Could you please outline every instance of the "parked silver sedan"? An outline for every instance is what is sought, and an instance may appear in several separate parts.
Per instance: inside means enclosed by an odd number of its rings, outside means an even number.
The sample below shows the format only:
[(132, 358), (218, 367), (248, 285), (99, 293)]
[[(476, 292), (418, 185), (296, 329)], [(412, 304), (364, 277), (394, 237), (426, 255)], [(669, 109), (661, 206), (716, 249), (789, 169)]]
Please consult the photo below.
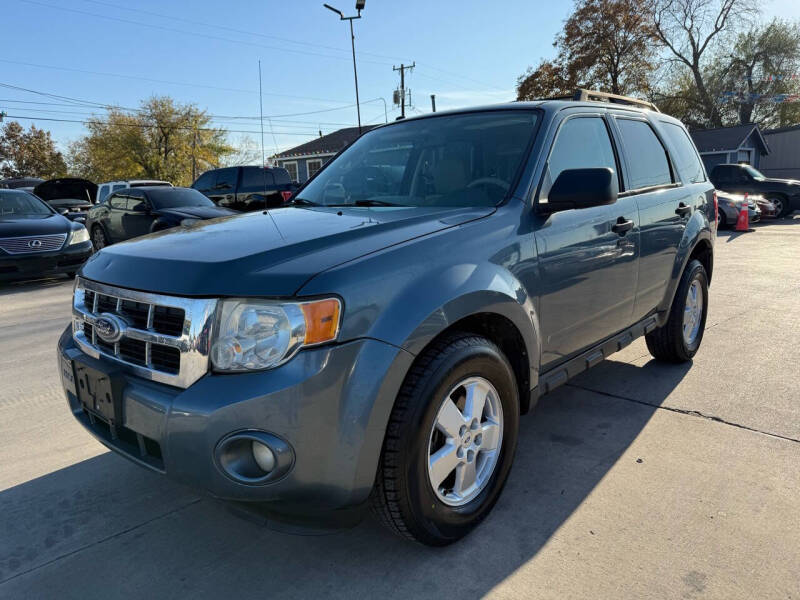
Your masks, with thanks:
[(733, 194), (717, 190), (718, 206), (718, 228), (734, 227), (738, 219), (743, 203), (747, 202), (749, 223), (759, 222), (761, 218), (761, 210), (758, 204), (760, 198), (752, 195), (745, 196), (738, 194)]

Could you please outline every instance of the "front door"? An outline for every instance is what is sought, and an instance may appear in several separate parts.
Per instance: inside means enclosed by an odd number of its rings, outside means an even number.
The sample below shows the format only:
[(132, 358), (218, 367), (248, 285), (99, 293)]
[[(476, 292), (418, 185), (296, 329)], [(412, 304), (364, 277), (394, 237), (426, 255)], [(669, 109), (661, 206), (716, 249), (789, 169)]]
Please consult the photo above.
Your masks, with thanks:
[[(547, 215), (536, 215), (534, 229), (539, 262), (542, 369), (546, 370), (630, 325), (637, 284), (637, 265), (639, 250), (639, 218), (635, 200), (622, 197), (612, 205), (562, 211)], [(561, 172), (568, 169), (609, 167), (619, 175), (619, 164), (603, 114), (571, 114), (561, 122), (550, 152), (538, 200), (543, 203), (551, 186)]]
[(122, 224), (124, 235), (124, 239), (130, 239), (149, 233), (154, 218), (151, 214), (148, 202), (143, 191), (134, 189), (128, 190), (127, 209), (122, 217)]

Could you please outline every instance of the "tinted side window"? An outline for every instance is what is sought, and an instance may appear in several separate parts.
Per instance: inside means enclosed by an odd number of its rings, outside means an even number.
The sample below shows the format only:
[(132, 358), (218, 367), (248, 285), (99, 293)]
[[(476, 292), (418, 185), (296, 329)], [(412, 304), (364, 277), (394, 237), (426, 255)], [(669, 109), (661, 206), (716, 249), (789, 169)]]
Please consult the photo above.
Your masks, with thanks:
[(200, 176), (195, 182), (192, 186), (195, 189), (202, 191), (210, 190), (214, 186), (215, 175), (214, 171), (209, 171)]
[(626, 188), (632, 190), (672, 183), (670, 168), (665, 149), (655, 134), (648, 122), (621, 118), (617, 122), (621, 132), (623, 151), (626, 156), (629, 167), (629, 181)]
[(145, 211), (147, 206), (144, 193), (142, 191), (131, 189), (128, 193), (127, 208), (132, 211), (141, 212)]
[(228, 189), (233, 189), (236, 185), (238, 170), (235, 166), (234, 168), (225, 168), (217, 171), (217, 175), (215, 189), (221, 190)]
[(265, 187), (274, 185), (272, 173), (265, 169), (258, 167), (244, 167), (242, 177), (242, 189), (249, 190), (247, 191), (264, 189)]
[(598, 117), (580, 117), (569, 119), (560, 127), (549, 158), (545, 178), (542, 189), (544, 196), (562, 171), (572, 169), (609, 167), (616, 173), (617, 168), (613, 149), (604, 120)]
[(283, 185), (290, 184), (291, 180), (288, 171), (284, 169), (280, 168), (276, 168), (272, 170), (272, 172), (276, 185)]
[(686, 131), (681, 127), (675, 124), (665, 122), (663, 125), (663, 131), (668, 141), (671, 145), (674, 151), (672, 155), (678, 171), (684, 179), (692, 183), (705, 181), (704, 173), (700, 159), (692, 144)]

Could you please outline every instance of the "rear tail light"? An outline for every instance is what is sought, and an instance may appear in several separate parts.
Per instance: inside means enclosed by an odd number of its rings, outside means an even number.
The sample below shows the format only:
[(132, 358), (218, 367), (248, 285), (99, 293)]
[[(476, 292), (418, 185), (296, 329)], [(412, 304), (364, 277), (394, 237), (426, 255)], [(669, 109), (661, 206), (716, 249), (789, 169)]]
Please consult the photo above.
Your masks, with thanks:
[(284, 203), (288, 202), (291, 198), (293, 194), (293, 192), (289, 191), (281, 191), (280, 193), (283, 199)]

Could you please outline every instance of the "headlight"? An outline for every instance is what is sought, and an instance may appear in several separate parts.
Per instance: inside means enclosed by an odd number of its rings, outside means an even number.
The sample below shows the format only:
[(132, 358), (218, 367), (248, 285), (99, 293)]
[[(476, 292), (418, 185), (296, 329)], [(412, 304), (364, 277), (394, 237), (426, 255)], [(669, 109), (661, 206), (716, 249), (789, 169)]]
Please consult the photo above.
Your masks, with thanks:
[(211, 359), (216, 371), (243, 371), (268, 369), (279, 365), (288, 360), (303, 347), (315, 345), (335, 340), (339, 329), (341, 305), (337, 298), (304, 302), (290, 302), (243, 299), (222, 300), (218, 306), (217, 332), (211, 348)]
[(68, 245), (72, 245), (87, 242), (89, 241), (89, 234), (85, 227), (81, 225), (78, 229), (74, 229), (71, 233)]
[(183, 226), (187, 226), (191, 225), (200, 221), (200, 219), (194, 218), (187, 218), (182, 220), (181, 219), (180, 225)]

